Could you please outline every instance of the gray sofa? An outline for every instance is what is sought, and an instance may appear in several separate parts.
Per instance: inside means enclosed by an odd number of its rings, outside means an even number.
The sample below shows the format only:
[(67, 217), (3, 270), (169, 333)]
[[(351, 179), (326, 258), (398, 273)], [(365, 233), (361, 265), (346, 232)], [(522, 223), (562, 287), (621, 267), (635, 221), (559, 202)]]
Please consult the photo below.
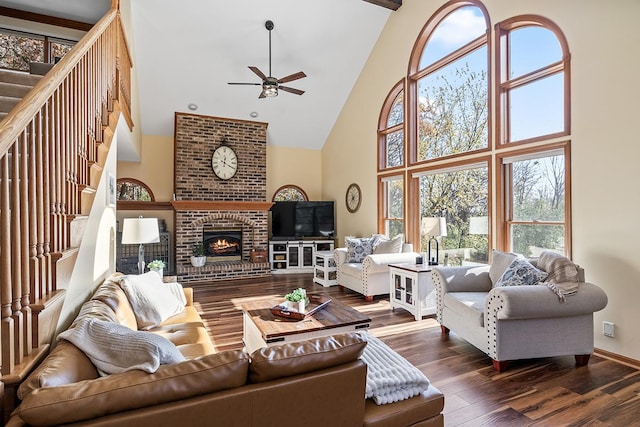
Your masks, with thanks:
[[(495, 286), (508, 264), (504, 259), (495, 261), (503, 255), (494, 253), (494, 264), (490, 266), (435, 267), (432, 273), (432, 279), (436, 290), (437, 308), (437, 319), (441, 326), (443, 334), (448, 334), (450, 330), (469, 342), (492, 358), (495, 369), (501, 372), (507, 368), (507, 362), (511, 360), (570, 355), (575, 356), (577, 365), (586, 365), (594, 346), (593, 313), (604, 308), (607, 303), (607, 296), (601, 288), (591, 283), (585, 282), (583, 269), (557, 254), (552, 258), (574, 267), (575, 275), (568, 279), (561, 279), (560, 286), (569, 285), (573, 291), (565, 296), (558, 294), (548, 280), (531, 286)], [(529, 260), (533, 266), (541, 267), (538, 259)]]

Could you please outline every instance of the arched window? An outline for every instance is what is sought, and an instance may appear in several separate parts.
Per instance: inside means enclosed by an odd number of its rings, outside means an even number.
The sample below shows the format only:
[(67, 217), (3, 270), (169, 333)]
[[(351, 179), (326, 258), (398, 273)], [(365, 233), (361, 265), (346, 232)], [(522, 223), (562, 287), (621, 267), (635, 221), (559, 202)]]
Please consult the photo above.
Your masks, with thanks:
[[(433, 217), (445, 217), (448, 232), (440, 234), (440, 263), (487, 262), (492, 248), (536, 256), (543, 250), (551, 250), (571, 256), (570, 155), (570, 55), (567, 42), (559, 27), (544, 17), (529, 15), (510, 18), (496, 25), (493, 38), (488, 11), (479, 0), (448, 1), (429, 18), (417, 39), (411, 53), (404, 92), (395, 85), (381, 110), (378, 131), (379, 162), (378, 183), (379, 207), (378, 223), (379, 231), (389, 233), (394, 220), (403, 219), (407, 239), (418, 251), (425, 251), (426, 233), (421, 224), (430, 224)], [(403, 100), (405, 116), (404, 130), (405, 158), (403, 162), (389, 163), (390, 129), (395, 130), (388, 121), (392, 107), (398, 110)], [(392, 199), (403, 201), (404, 211), (393, 211)], [(491, 99), (496, 101), (497, 108), (491, 108)]]
[(295, 185), (284, 185), (276, 190), (272, 199), (272, 201), (308, 201), (308, 197), (305, 191), (301, 188)]
[(567, 43), (560, 29), (552, 22), (542, 17), (532, 16), (510, 18), (496, 26), (497, 38), (497, 52), (500, 52), (498, 73), (500, 82), (499, 93), (499, 114), (498, 127), (499, 143), (503, 144), (531, 140), (541, 140), (570, 134), (569, 123), (569, 56)]
[(410, 72), (411, 110), (412, 130), (411, 134), (412, 162), (422, 162), (487, 148), (489, 144), (489, 54), (488, 19), (483, 8), (473, 2), (466, 1), (447, 4), (428, 21), (414, 46), (409, 68)]
[(149, 187), (141, 181), (131, 178), (118, 178), (116, 188), (117, 200), (122, 201), (143, 201), (154, 202), (155, 198)]

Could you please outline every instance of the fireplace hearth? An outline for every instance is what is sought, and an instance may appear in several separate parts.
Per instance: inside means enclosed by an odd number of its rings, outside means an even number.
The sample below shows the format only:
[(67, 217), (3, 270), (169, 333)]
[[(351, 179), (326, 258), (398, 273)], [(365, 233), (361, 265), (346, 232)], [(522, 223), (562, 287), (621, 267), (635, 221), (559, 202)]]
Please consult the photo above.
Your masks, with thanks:
[(203, 242), (208, 263), (232, 261), (238, 261), (242, 260), (242, 228), (216, 227), (203, 227)]

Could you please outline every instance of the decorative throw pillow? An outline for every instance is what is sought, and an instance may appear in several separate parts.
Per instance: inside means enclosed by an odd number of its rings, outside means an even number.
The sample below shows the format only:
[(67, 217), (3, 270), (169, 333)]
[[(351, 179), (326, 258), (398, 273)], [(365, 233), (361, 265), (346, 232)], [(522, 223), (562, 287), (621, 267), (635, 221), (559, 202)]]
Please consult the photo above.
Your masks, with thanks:
[(399, 235), (390, 240), (386, 238), (378, 238), (373, 249), (372, 254), (378, 254), (399, 253), (402, 251), (403, 239), (403, 235)]
[(150, 373), (155, 372), (161, 364), (169, 364), (184, 361), (184, 357), (175, 346), (167, 339), (151, 332), (141, 331), (134, 331), (126, 327), (115, 323), (94, 319), (87, 318), (82, 320), (73, 328), (61, 333), (59, 337), (70, 342), (83, 351), (96, 367), (102, 376), (137, 369)]
[(162, 281), (157, 273), (152, 271), (139, 275), (129, 275), (121, 276), (119, 282), (120, 286), (124, 291), (135, 314), (138, 329), (148, 329), (158, 325), (170, 317), (180, 313), (184, 310), (186, 299), (178, 297), (179, 293), (175, 287), (182, 287), (176, 283), (169, 286)]
[(489, 272), (489, 276), (493, 285), (496, 286), (497, 282), (511, 264), (513, 260), (517, 258), (522, 258), (518, 254), (499, 251), (494, 249), (492, 252), (492, 260)]
[(522, 258), (515, 258), (495, 284), (495, 287), (508, 286), (517, 286), (536, 285), (547, 277), (547, 273), (534, 267), (530, 262)]
[(362, 262), (366, 256), (372, 254), (372, 248), (373, 238), (346, 238), (348, 259), (348, 263), (362, 263)]

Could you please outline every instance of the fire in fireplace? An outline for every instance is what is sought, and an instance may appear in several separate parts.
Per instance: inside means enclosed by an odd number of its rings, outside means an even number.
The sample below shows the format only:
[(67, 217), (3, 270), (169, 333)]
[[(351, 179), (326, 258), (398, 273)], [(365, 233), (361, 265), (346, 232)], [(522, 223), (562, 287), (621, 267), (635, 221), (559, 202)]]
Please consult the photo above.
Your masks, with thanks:
[(242, 228), (203, 227), (203, 240), (207, 262), (236, 261), (242, 259)]

